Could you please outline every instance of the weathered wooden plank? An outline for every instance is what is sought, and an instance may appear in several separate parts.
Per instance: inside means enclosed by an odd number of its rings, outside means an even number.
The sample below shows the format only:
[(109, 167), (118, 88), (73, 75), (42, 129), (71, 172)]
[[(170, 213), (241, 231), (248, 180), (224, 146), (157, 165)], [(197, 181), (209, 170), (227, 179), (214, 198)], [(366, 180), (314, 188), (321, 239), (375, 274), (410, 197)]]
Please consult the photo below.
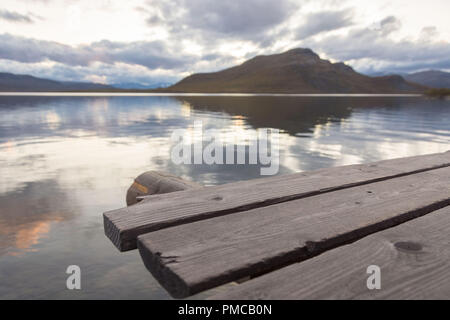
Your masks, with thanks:
[(119, 250), (124, 251), (136, 248), (136, 239), (138, 235), (168, 227), (260, 207), (294, 199), (298, 199), (323, 193), (423, 171), (450, 166), (450, 152), (445, 153), (384, 161), (365, 165), (356, 165), (319, 170), (311, 172), (266, 178), (223, 185), (163, 195), (156, 195), (148, 197), (148, 203), (112, 211), (104, 213), (104, 223), (105, 233)]
[[(309, 260), (289, 266), (231, 288), (227, 291), (212, 297), (212, 299), (397, 299), (450, 299), (450, 205), (442, 209), (387, 230), (373, 234), (352, 244), (337, 248)], [(381, 273), (381, 290), (371, 290), (367, 289), (367, 268), (371, 265), (379, 266)]]
[(332, 192), (325, 194), (287, 202), (234, 214), (196, 222), (150, 233), (138, 237), (138, 246), (145, 265), (167, 290), (175, 297), (184, 297), (243, 277), (261, 274), (313, 256), (324, 251), (441, 208), (450, 204), (450, 167)]

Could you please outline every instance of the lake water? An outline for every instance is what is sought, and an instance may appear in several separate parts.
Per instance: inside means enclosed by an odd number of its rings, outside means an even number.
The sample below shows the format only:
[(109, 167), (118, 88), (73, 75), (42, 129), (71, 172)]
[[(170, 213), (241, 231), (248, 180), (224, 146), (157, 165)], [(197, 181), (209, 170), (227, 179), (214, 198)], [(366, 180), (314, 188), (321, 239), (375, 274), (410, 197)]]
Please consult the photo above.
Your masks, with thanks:
[[(223, 133), (250, 134), (261, 128), (280, 129), (280, 174), (351, 164), (364, 163), (385, 159), (448, 151), (450, 147), (450, 101), (427, 100), (421, 97), (356, 97), (334, 96), (322, 97), (280, 96), (71, 96), (0, 96), (0, 299), (32, 298), (43, 299), (87, 299), (94, 298), (117, 299), (164, 299), (169, 297), (146, 270), (137, 251), (119, 253), (103, 234), (102, 212), (125, 206), (126, 190), (138, 174), (150, 170), (162, 170), (207, 185), (214, 185), (260, 177), (259, 165), (176, 165), (170, 160), (171, 134), (176, 129), (192, 129), (195, 120), (201, 120), (205, 129), (213, 128)], [(82, 291), (66, 290), (66, 268), (70, 265), (80, 265), (82, 273)]]

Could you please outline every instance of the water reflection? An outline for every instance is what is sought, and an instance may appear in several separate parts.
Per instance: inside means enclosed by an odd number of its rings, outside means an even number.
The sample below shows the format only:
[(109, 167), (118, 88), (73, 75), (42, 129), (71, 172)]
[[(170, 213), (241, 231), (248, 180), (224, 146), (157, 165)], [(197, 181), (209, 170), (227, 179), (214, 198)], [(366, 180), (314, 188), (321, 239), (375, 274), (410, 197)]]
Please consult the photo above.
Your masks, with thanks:
[(190, 105), (195, 110), (206, 112), (211, 112), (226, 113), (233, 116), (235, 120), (240, 121), (243, 125), (246, 121), (252, 128), (277, 128), (290, 135), (296, 135), (309, 134), (313, 132), (316, 125), (321, 125), (333, 122), (338, 122), (349, 117), (354, 107), (361, 107), (361, 103), (354, 99), (319, 98), (307, 97), (266, 97), (262, 96), (248, 97), (233, 97), (196, 96), (192, 97), (177, 97), (177, 99)]
[[(174, 165), (169, 158), (173, 143), (170, 138), (174, 129), (181, 128), (192, 130), (195, 121), (202, 121), (204, 129), (215, 129), (224, 134), (237, 131), (242, 135), (251, 135), (261, 128), (281, 129), (280, 150), (280, 174), (348, 164), (369, 162), (383, 159), (446, 151), (450, 148), (450, 102), (425, 100), (421, 98), (375, 97), (226, 97), (222, 96), (130, 97), (25, 97), (1, 96), (0, 104), (0, 298), (168, 298), (166, 294), (146, 271), (136, 253), (119, 254), (103, 234), (101, 212), (125, 206), (125, 191), (135, 176), (150, 169), (165, 171), (208, 185), (218, 184), (260, 177), (260, 167), (256, 165)], [(70, 264), (77, 264), (82, 267), (86, 285), (82, 291), (75, 293), (65, 290), (65, 268)]]
[(64, 208), (64, 203), (68, 201), (62, 189), (56, 185), (57, 182), (53, 180), (44, 180), (37, 182), (26, 183), (24, 187), (10, 192), (0, 194), (1, 213), (0, 220), (0, 256), (4, 254), (17, 256), (35, 250), (34, 246), (37, 245), (42, 238), (47, 236), (53, 224), (67, 219), (71, 219), (73, 212)]

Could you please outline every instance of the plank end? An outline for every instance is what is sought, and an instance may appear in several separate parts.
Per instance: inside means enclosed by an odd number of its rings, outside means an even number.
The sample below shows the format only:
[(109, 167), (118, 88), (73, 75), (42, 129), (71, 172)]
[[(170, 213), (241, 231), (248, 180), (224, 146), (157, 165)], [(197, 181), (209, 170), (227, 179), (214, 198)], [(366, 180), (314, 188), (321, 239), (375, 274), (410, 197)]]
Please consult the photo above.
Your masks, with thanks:
[(135, 249), (137, 248), (136, 241), (127, 241), (124, 237), (124, 233), (114, 222), (112, 215), (115, 211), (112, 211), (103, 213), (104, 231), (105, 234), (119, 251), (123, 252)]
[(150, 247), (148, 242), (145, 238), (145, 234), (137, 237), (137, 247), (138, 249), (144, 264), (147, 269), (160, 284), (161, 286), (165, 288), (170, 295), (174, 298), (179, 299), (185, 298), (193, 294), (188, 284), (184, 281), (175, 273), (170, 268), (169, 264), (176, 263), (176, 257), (165, 257), (159, 252), (154, 252)]

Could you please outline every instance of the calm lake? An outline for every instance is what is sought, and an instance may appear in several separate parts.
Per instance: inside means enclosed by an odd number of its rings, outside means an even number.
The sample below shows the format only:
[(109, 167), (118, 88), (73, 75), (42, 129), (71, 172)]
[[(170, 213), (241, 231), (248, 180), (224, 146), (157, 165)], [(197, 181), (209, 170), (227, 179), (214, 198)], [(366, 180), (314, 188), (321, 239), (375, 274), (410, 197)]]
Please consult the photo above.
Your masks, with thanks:
[[(102, 212), (125, 206), (126, 191), (136, 176), (148, 170), (166, 171), (206, 185), (214, 185), (260, 177), (259, 165), (175, 165), (171, 160), (172, 134), (175, 129), (192, 129), (194, 121), (201, 120), (205, 129), (216, 129), (223, 133), (250, 134), (261, 128), (280, 129), (280, 151), (279, 174), (351, 164), (365, 163), (386, 159), (450, 151), (450, 101), (429, 100), (421, 97), (341, 96), (309, 97), (293, 96), (67, 96), (36, 96), (0, 96), (0, 299), (95, 299), (163, 299), (170, 298), (146, 270), (137, 251), (120, 253), (103, 234)], [(82, 274), (82, 290), (66, 290), (66, 268), (70, 265), (80, 265)]]

